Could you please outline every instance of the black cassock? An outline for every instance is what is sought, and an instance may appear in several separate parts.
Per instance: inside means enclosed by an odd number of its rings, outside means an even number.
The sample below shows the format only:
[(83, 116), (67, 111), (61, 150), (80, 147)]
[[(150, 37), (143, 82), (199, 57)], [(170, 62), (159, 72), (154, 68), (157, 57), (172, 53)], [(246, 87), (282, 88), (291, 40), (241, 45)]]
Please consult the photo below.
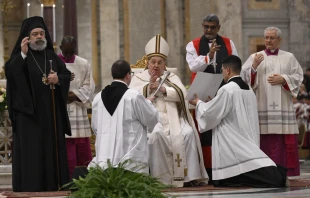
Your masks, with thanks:
[[(12, 155), (13, 159), (12, 163), (13, 171), (13, 191), (53, 191), (58, 190), (58, 187), (68, 183), (69, 179), (65, 138), (65, 134), (71, 135), (71, 131), (67, 111), (66, 105), (70, 81), (71, 72), (67, 70), (65, 65), (55, 53), (54, 51), (47, 49), (44, 51), (31, 51), (30, 47), (24, 60), (19, 52), (15, 54), (5, 65), (5, 69), (7, 80), (7, 94), (8, 106), (13, 129), (13, 151)], [(54, 120), (52, 104), (52, 92), (50, 86), (43, 84), (42, 79), (43, 76), (42, 71), (48, 75), (50, 71), (50, 64), (49, 60), (52, 60), (52, 69), (58, 74), (59, 84), (55, 85), (54, 94), (55, 107), (56, 111), (57, 141), (56, 140), (54, 128)], [(46, 61), (44, 54), (46, 51)], [(45, 68), (45, 60), (46, 62), (46, 71)]]

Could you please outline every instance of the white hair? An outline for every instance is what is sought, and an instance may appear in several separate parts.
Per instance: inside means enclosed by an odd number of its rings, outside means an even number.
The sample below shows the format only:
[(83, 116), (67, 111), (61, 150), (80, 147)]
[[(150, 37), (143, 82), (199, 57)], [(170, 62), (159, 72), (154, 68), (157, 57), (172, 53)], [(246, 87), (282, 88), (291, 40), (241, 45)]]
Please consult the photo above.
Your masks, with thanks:
[(264, 32), (264, 37), (267, 31), (275, 31), (273, 30), (277, 31), (277, 35), (280, 39), (281, 37), (281, 30), (279, 28), (275, 27), (267, 27)]
[(46, 48), (47, 44), (47, 40), (44, 38), (40, 39), (38, 39), (30, 42), (29, 45), (30, 48), (35, 51), (42, 51)]

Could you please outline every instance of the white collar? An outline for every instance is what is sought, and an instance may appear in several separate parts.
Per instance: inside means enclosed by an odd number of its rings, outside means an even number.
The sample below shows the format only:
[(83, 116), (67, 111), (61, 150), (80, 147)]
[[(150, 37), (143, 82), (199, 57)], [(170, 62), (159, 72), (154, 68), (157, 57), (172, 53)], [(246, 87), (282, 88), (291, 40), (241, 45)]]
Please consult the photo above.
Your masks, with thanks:
[(233, 77), (229, 78), (227, 82), (229, 82), (230, 79), (231, 81), (231, 79), (236, 77), (240, 77), (240, 75), (234, 75), (236, 76), (231, 76)]
[(128, 86), (124, 81), (120, 80), (113, 80), (113, 82), (120, 82), (124, 84), (128, 87)]

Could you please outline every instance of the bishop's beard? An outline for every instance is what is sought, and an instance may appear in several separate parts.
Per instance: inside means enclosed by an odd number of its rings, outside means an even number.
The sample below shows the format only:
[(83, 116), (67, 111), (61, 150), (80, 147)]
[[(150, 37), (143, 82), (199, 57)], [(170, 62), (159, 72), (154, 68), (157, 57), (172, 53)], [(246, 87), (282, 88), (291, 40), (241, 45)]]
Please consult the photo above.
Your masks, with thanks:
[(29, 45), (30, 48), (35, 51), (41, 51), (45, 49), (47, 45), (47, 40), (44, 38), (40, 39), (36, 39), (34, 42), (30, 42)]

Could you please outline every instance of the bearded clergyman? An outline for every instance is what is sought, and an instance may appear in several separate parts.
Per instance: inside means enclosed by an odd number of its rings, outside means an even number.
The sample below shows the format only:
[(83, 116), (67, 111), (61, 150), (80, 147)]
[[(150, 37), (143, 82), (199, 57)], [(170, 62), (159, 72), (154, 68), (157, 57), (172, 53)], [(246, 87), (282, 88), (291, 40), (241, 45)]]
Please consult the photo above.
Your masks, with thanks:
[(42, 17), (33, 17), (23, 20), (19, 37), (8, 61), (5, 65), (5, 70), (7, 81), (7, 100), (9, 113), (12, 124), (13, 136), (13, 151), (12, 155), (13, 181), (13, 191), (25, 191), (29, 192), (48, 191), (54, 191), (69, 181), (65, 135), (71, 135), (71, 130), (66, 107), (71, 73), (54, 51), (51, 39)]

